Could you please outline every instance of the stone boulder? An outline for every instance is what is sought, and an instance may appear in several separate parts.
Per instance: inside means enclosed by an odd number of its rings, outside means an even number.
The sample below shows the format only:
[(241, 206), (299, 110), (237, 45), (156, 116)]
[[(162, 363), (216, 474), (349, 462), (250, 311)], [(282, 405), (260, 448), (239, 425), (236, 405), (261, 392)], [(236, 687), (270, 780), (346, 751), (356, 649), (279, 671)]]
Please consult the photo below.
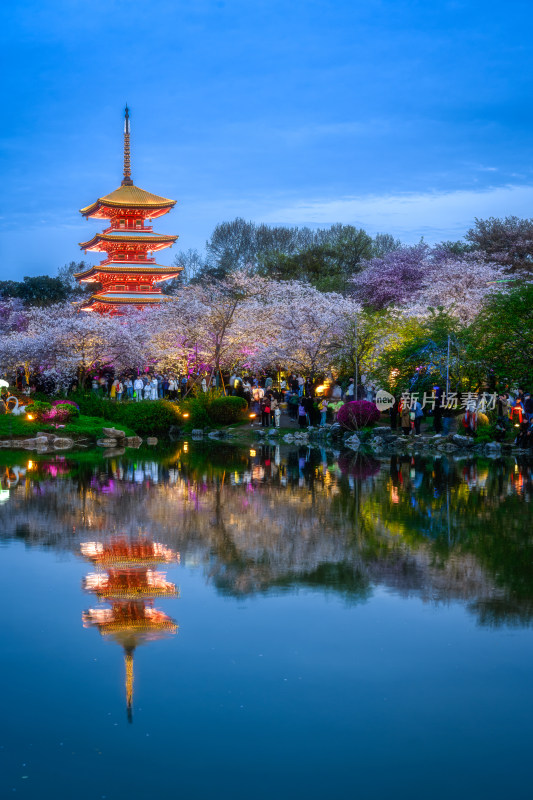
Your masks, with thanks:
[(344, 433), (344, 429), (342, 427), (338, 422), (334, 422), (329, 429), (329, 435), (333, 438), (337, 439), (338, 438), (342, 438)]
[(11, 440), (10, 444), (11, 448), (16, 449), (24, 449), (25, 441), (26, 440)]
[(109, 428), (103, 427), (102, 429), (103, 437), (111, 439), (123, 439), (127, 437), (124, 431), (117, 429), (113, 427)]
[(193, 429), (191, 435), (193, 440), (199, 440), (203, 438), (204, 434), (203, 430), (201, 429)]
[(121, 443), (124, 447), (137, 449), (141, 446), (142, 442), (142, 438), (137, 436), (133, 436), (131, 437), (126, 437)]
[(493, 441), (485, 444), (483, 451), (485, 455), (493, 457), (500, 457), (502, 449), (500, 442)]
[(156, 446), (158, 443), (158, 438), (156, 437), (150, 436), (152, 437), (147, 437), (146, 442), (147, 445), (152, 446)]
[(287, 443), (293, 443), (294, 441), (294, 435), (290, 434), (287, 434), (283, 436), (283, 441), (285, 441)]
[(458, 434), (454, 434), (452, 437), (452, 442), (458, 446), (464, 448), (470, 448), (474, 446), (474, 439), (471, 437), (465, 436)]
[(383, 434), (381, 438), (383, 439), (384, 443), (388, 445), (396, 443), (400, 437), (396, 434), (390, 432), (386, 434)]
[(117, 440), (113, 438), (101, 438), (103, 439), (98, 439), (96, 443), (99, 447), (109, 448), (113, 448), (117, 446)]
[(71, 449), (74, 445), (73, 439), (66, 437), (58, 437), (54, 440), (53, 445), (54, 449), (62, 450), (67, 449)]
[(55, 440), (56, 436), (56, 434), (44, 432), (37, 432), (36, 437), (38, 439), (46, 440), (47, 442), (51, 443)]
[(380, 436), (375, 435), (369, 440), (368, 445), (374, 452), (378, 452), (382, 450), (384, 445), (384, 439)]
[(438, 451), (444, 453), (451, 453), (455, 452), (459, 449), (457, 445), (451, 442), (444, 442), (436, 447)]
[(349, 437), (344, 440), (344, 444), (351, 449), (356, 450), (360, 447), (360, 440), (357, 434), (355, 433)]
[(34, 441), (36, 447), (45, 447), (53, 443), (54, 439), (56, 438), (55, 435), (49, 436), (45, 434), (38, 434)]

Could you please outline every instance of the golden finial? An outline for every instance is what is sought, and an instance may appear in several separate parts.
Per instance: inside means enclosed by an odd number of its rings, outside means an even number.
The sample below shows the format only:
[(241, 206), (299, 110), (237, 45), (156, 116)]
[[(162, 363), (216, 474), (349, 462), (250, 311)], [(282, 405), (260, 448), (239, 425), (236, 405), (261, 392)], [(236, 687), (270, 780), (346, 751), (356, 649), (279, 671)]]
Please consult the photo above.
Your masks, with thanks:
[(126, 103), (125, 112), (124, 135), (124, 177), (121, 185), (134, 185), (131, 176), (130, 149), (130, 132), (129, 109)]

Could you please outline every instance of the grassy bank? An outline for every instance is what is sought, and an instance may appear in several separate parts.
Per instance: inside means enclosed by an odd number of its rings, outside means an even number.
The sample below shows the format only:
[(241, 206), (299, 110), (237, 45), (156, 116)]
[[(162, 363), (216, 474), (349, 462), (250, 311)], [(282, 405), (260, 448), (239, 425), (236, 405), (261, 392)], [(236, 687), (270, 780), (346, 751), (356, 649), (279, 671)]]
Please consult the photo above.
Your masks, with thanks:
[[(22, 416), (18, 417), (11, 414), (0, 415), (0, 439), (5, 439), (33, 437), (39, 432), (48, 432), (70, 437), (85, 437), (91, 441), (95, 441), (103, 436), (102, 427), (112, 427), (108, 419), (98, 417), (81, 415), (70, 422), (66, 423), (63, 427), (57, 428), (53, 425), (33, 420), (28, 420)], [(135, 436), (135, 431), (127, 426), (120, 424), (119, 428), (128, 436)]]

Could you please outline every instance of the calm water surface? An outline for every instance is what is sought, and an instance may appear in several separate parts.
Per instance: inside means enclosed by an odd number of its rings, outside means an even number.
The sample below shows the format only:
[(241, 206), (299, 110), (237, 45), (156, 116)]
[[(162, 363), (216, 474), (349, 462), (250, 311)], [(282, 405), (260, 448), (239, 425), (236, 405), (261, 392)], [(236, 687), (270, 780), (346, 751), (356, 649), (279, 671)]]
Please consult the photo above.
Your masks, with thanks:
[(0, 731), (0, 797), (142, 800), (159, 795), (187, 798), (531, 798), (530, 748), (533, 731), (533, 537), (531, 532), (532, 464), (526, 460), (382, 459), (315, 450), (258, 446), (252, 450), (186, 444), (167, 454), (138, 454), (111, 458), (2, 455), (0, 495), (0, 574), (3, 602), (3, 634), (1, 638), (2, 724)]

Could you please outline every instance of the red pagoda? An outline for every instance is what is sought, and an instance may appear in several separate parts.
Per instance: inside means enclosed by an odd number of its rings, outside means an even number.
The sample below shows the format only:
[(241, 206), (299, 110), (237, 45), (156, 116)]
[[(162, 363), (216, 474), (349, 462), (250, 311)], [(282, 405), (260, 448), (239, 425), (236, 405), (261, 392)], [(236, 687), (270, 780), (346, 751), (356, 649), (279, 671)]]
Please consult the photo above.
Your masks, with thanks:
[(154, 234), (150, 221), (169, 212), (176, 201), (152, 194), (134, 185), (131, 176), (130, 153), (130, 130), (129, 111), (126, 105), (124, 133), (124, 177), (119, 188), (79, 211), (86, 218), (105, 219), (110, 221), (109, 227), (86, 242), (79, 244), (84, 251), (104, 252), (108, 256), (99, 264), (75, 275), (80, 282), (101, 284), (100, 288), (80, 308), (85, 311), (115, 314), (124, 306), (142, 307), (162, 302), (166, 299), (159, 287), (160, 282), (177, 277), (183, 268), (169, 267), (156, 264), (152, 254), (173, 245), (179, 236)]

